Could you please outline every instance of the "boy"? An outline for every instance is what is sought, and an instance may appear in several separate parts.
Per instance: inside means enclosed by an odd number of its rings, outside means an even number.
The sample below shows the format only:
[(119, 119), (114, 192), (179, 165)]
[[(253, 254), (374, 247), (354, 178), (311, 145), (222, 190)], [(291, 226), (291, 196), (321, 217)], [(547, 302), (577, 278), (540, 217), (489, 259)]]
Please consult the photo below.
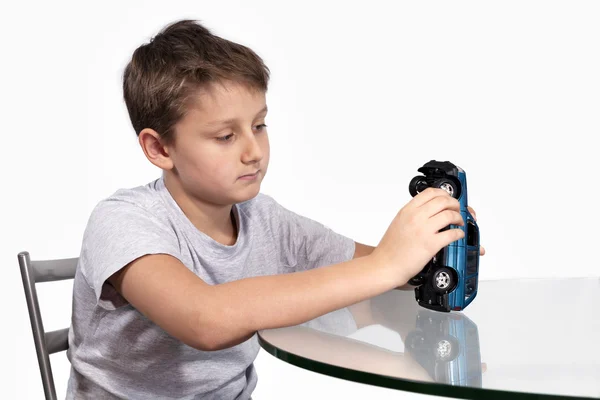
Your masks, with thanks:
[(267, 107), (265, 96), (270, 72), (253, 50), (213, 35), (197, 22), (184, 20), (170, 25), (134, 53), (124, 72), (124, 97), (133, 126), (147, 160), (163, 170), (162, 177), (146, 185), (117, 192), (97, 205), (88, 221), (74, 284), (73, 313), (68, 355), (72, 365), (67, 398), (190, 399), (249, 399), (258, 379), (252, 363), (260, 349), (254, 333), (261, 329), (296, 325), (406, 284), (439, 249), (464, 235), (460, 228), (437, 233), (448, 224), (463, 225), (458, 202), (441, 189), (428, 189), (412, 199), (396, 216), (377, 248), (361, 245), (316, 223), (289, 211), (258, 191), (268, 168), (269, 146), (265, 122)]

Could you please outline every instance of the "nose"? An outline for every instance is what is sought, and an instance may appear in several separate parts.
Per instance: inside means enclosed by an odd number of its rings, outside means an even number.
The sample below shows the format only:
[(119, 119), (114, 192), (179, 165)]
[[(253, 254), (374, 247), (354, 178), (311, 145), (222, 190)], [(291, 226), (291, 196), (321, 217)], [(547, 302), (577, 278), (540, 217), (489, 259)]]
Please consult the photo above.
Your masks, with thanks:
[(263, 151), (259, 143), (257, 138), (252, 131), (247, 135), (243, 135), (245, 136), (243, 153), (242, 154), (242, 163), (249, 164), (256, 163), (262, 160), (263, 156)]

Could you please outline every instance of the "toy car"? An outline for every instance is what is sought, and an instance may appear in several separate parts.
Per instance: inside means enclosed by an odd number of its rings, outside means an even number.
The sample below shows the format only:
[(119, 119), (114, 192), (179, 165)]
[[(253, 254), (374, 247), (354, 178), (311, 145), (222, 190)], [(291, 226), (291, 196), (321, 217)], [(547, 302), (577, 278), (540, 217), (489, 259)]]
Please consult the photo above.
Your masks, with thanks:
[(452, 313), (448, 314), (435, 312), (428, 310), (422, 310), (417, 314), (415, 329), (407, 334), (405, 342), (405, 352), (411, 355), (428, 373), (435, 382), (458, 386), (482, 387), (482, 369), (479, 338), (477, 325), (462, 313)]
[[(414, 176), (409, 185), (409, 192), (413, 197), (428, 187), (442, 188), (452, 196), (459, 200), (461, 214), (466, 225), (459, 227), (465, 231), (464, 237), (441, 249), (418, 275), (409, 280), (409, 284), (414, 285), (416, 299), (419, 305), (432, 310), (447, 312), (453, 310), (458, 311), (467, 307), (477, 295), (478, 283), (480, 240), (479, 228), (473, 217), (468, 210), (466, 173), (462, 169), (447, 161), (441, 162), (432, 160), (417, 170), (424, 175)], [(450, 225), (442, 230), (459, 226)]]

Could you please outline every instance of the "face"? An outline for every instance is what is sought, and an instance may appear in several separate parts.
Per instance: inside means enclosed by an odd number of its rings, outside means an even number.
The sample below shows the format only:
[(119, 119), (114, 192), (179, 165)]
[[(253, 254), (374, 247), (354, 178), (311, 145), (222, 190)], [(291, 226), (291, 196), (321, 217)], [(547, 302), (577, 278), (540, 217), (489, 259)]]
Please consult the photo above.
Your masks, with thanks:
[(166, 148), (175, 168), (167, 173), (172, 173), (185, 192), (196, 200), (221, 205), (230, 205), (248, 200), (256, 196), (260, 190), (260, 185), (267, 171), (270, 150), (265, 121), (267, 112), (265, 92), (250, 90), (246, 86), (233, 82), (211, 85), (210, 90), (202, 92), (182, 120), (175, 125), (174, 143)]

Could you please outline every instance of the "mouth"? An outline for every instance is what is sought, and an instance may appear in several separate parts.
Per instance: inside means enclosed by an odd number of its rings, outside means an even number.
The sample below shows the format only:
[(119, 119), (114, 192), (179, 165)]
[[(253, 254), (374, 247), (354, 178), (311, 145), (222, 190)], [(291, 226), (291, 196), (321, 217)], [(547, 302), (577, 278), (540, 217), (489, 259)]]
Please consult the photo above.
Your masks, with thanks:
[(248, 174), (244, 175), (239, 177), (239, 179), (251, 179), (256, 178), (258, 174), (261, 170), (260, 169), (255, 172), (256, 173)]

